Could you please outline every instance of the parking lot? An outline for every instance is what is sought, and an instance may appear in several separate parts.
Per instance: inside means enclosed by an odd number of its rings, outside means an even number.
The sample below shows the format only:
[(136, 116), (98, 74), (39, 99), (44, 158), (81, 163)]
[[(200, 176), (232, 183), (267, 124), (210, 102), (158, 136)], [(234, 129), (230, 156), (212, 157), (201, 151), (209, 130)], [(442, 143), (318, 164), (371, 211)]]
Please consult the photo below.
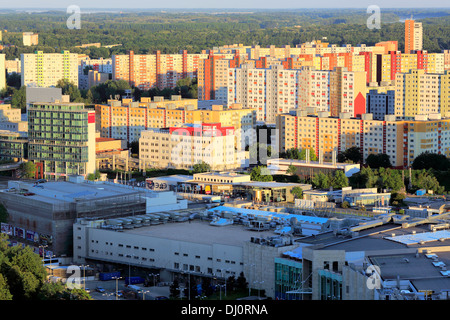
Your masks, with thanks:
[[(116, 282), (115, 280), (102, 281), (98, 280), (92, 280), (86, 282), (86, 288), (88, 288), (90, 292), (91, 297), (95, 300), (154, 300), (158, 297), (169, 297), (170, 293), (169, 286), (153, 286), (145, 287), (142, 285), (137, 285), (142, 289), (142, 293), (134, 293), (125, 286), (124, 280), (120, 280)], [(115, 297), (116, 285), (119, 291), (122, 292), (122, 297)], [(103, 292), (98, 292), (95, 288), (100, 287), (106, 290)]]

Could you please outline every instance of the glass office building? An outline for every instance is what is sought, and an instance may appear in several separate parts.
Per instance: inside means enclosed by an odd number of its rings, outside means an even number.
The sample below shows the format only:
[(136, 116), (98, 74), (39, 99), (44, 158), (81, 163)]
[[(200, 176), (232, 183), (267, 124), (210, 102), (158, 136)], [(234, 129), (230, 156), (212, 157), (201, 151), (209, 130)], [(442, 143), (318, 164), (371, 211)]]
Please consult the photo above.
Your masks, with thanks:
[(28, 149), (28, 158), (41, 168), (43, 175), (46, 179), (53, 180), (64, 179), (69, 175), (86, 175), (95, 171), (95, 110), (90, 110), (85, 108), (84, 104), (78, 103), (47, 103), (43, 104), (33, 104), (28, 110), (28, 120), (29, 124), (28, 133), (29, 144)]

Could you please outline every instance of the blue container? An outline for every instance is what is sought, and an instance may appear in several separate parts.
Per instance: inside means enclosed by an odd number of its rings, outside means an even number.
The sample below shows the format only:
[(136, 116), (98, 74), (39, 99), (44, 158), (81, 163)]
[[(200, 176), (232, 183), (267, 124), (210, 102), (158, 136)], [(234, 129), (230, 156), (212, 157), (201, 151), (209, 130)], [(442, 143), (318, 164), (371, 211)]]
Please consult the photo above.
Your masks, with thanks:
[(426, 194), (426, 190), (424, 189), (420, 189), (416, 191), (416, 195), (421, 196)]
[(102, 273), (100, 273), (99, 276), (99, 280), (104, 281), (110, 280), (118, 278), (120, 278), (120, 274), (121, 275), (120, 271), (116, 271), (118, 272)]
[(137, 284), (144, 283), (144, 278), (140, 277), (125, 277), (125, 283), (126, 285), (133, 284)]

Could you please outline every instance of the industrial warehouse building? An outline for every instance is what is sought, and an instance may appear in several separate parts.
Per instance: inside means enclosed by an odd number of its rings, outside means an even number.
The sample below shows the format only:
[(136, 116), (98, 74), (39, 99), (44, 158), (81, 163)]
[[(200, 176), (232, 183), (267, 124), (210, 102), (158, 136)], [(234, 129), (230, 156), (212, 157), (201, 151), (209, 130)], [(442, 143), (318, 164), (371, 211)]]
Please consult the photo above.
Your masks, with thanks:
[[(227, 207), (219, 207), (209, 210), (185, 210), (158, 212), (145, 216), (150, 217), (157, 215), (159, 222), (147, 221), (135, 219), (130, 225), (122, 221), (118, 222), (114, 219), (79, 219), (74, 225), (74, 262), (79, 263), (101, 263), (118, 268), (122, 265), (145, 269), (157, 269), (162, 281), (172, 281), (174, 275), (187, 274), (200, 281), (201, 277), (214, 277), (224, 279), (234, 275), (238, 277), (242, 271), (252, 288), (264, 290), (267, 296), (274, 296), (275, 271), (273, 261), (275, 257), (280, 257), (282, 252), (294, 249), (293, 237), (278, 232), (283, 224), (296, 216), (299, 223), (316, 225), (315, 233), (320, 232), (328, 219), (285, 214), (285, 220), (276, 217), (280, 213), (263, 211), (257, 212), (239, 208)], [(249, 220), (258, 223), (261, 229), (254, 224), (249, 226)], [(170, 215), (168, 219), (163, 222), (163, 217)], [(272, 227), (267, 226), (272, 221)]]
[(86, 217), (117, 217), (135, 214), (143, 214), (157, 210), (184, 209), (188, 203), (184, 200), (178, 200), (174, 192), (155, 192), (141, 188), (135, 188), (123, 185), (106, 182), (89, 182), (80, 176), (70, 176), (69, 181), (51, 182), (36, 184), (31, 182), (17, 181), (8, 181), (8, 188), (0, 191), (0, 201), (6, 208), (9, 214), (9, 220), (3, 229), (12, 230), (10, 236), (24, 241), (29, 240), (32, 245), (49, 245), (48, 249), (59, 255), (72, 255), (72, 232), (73, 224), (77, 218)]

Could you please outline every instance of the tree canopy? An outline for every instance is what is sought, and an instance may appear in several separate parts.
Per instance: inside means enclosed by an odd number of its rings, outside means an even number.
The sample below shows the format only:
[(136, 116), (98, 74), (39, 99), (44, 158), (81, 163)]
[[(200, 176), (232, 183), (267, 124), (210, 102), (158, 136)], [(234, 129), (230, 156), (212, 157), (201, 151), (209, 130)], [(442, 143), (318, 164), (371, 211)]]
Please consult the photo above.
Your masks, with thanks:
[(259, 181), (268, 182), (273, 181), (273, 177), (271, 174), (270, 170), (265, 166), (257, 166), (252, 169), (250, 176), (252, 181)]
[(450, 169), (450, 161), (445, 155), (425, 152), (415, 158), (412, 164), (412, 168), (416, 170), (420, 170), (424, 169), (426, 170), (431, 169), (445, 171)]
[(47, 273), (40, 256), (33, 252), (29, 247), (13, 246), (7, 246), (8, 236), (2, 233), (0, 236), (0, 300), (15, 300), (19, 301), (42, 300), (91, 300), (90, 295), (80, 288), (76, 289), (71, 289), (66, 287), (61, 283), (51, 283), (47, 281)]
[(198, 173), (209, 172), (211, 169), (210, 165), (207, 163), (203, 161), (200, 161), (202, 162), (196, 163), (193, 167), (193, 171), (194, 173)]
[(374, 168), (378, 168), (382, 167), (387, 168), (392, 167), (392, 165), (389, 158), (389, 155), (381, 153), (379, 154), (370, 154), (366, 159), (366, 164), (370, 167), (374, 169)]
[(360, 163), (362, 160), (361, 151), (359, 147), (351, 147), (339, 153), (337, 157), (338, 162), (345, 163), (343, 162), (347, 162)]

